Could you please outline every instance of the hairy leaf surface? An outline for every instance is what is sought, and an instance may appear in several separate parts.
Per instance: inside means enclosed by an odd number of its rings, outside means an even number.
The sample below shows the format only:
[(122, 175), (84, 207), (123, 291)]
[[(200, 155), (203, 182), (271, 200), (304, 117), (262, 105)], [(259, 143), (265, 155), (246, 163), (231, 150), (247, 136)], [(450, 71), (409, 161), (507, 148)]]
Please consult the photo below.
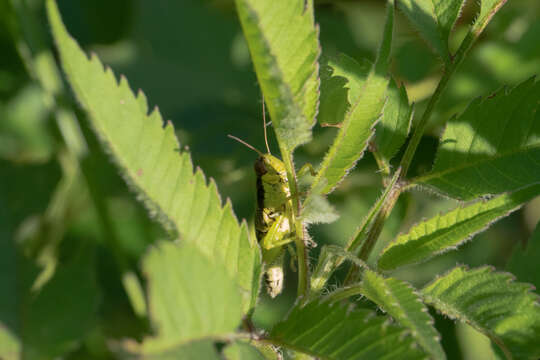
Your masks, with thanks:
[(324, 158), (312, 187), (314, 189), (318, 187), (320, 183), (325, 183), (323, 194), (331, 192), (353, 167), (362, 156), (369, 140), (373, 133), (373, 129), (381, 114), (386, 98), (388, 79), (387, 72), (393, 32), (394, 12), (393, 2), (389, 2), (383, 38), (379, 50), (376, 62), (371, 68), (365, 80), (365, 65), (355, 62), (352, 58), (342, 57), (340, 63), (334, 65), (334, 76), (339, 76), (347, 79), (349, 86), (348, 101), (351, 105), (340, 125), (340, 129), (330, 149)]
[(208, 184), (201, 170), (193, 171), (193, 166), (189, 153), (181, 150), (173, 129), (172, 123), (168, 122), (163, 128), (163, 119), (157, 109), (148, 114), (147, 99), (141, 91), (135, 97), (124, 77), (118, 82), (110, 69), (105, 70), (97, 57), (88, 58), (81, 50), (76, 42), (67, 32), (60, 18), (55, 2), (47, 0), (49, 17), (62, 64), (69, 81), (80, 103), (88, 113), (94, 129), (120, 168), (125, 179), (135, 189), (151, 212), (155, 213), (162, 222), (174, 228), (183, 240), (194, 243), (206, 255), (224, 264), (228, 272), (238, 283), (245, 293), (243, 303), (246, 310), (254, 304), (258, 286), (260, 270), (260, 256), (258, 248), (249, 237), (246, 224), (239, 225), (229, 201), (223, 206), (215, 184), (212, 179)]
[(413, 112), (413, 108), (409, 103), (408, 97), (404, 85), (398, 86), (392, 78), (388, 88), (388, 98), (384, 107), (381, 120), (376, 127), (375, 138), (376, 150), (386, 165), (395, 156), (397, 152), (404, 143), (408, 135), (411, 124)]
[(147, 278), (148, 290), (149, 316), (155, 333), (153, 337), (145, 339), (141, 347), (134, 352), (145, 356), (166, 354), (186, 344), (206, 339), (221, 338), (234, 333), (242, 318), (242, 310), (241, 295), (239, 289), (220, 263), (213, 262), (199, 251), (196, 247), (189, 243), (177, 244), (170, 242), (163, 242), (150, 250), (143, 263), (143, 270)]
[(320, 83), (318, 59), (320, 52), (318, 37), (318, 30), (314, 23), (313, 0), (278, 0), (272, 1), (236, 0), (237, 9), (255, 68), (279, 141), (285, 144), (289, 150), (310, 140), (312, 128), (318, 108)]
[(420, 350), (414, 347), (412, 337), (406, 335), (407, 331), (402, 328), (388, 323), (389, 318), (384, 316), (377, 316), (370, 310), (360, 309), (356, 310), (338, 303), (331, 304), (327, 302), (312, 302), (302, 306), (295, 306), (286, 320), (276, 325), (272, 330), (270, 336), (272, 340), (282, 345), (308, 354), (326, 359), (361, 359), (365, 360), (374, 359), (421, 359), (425, 357)]
[(439, 341), (441, 337), (433, 325), (433, 320), (419, 296), (411, 285), (403, 281), (392, 278), (385, 278), (370, 270), (365, 270), (361, 284), (362, 294), (375, 303), (384, 311), (400, 322), (400, 324), (411, 330), (412, 335), (428, 354), (434, 359), (446, 359), (446, 356)]
[(416, 183), (432, 188), (448, 196), (464, 200), (470, 200), (480, 196), (512, 191), (540, 182), (540, 111), (538, 111), (540, 96), (540, 82), (530, 79), (510, 90), (504, 89), (483, 100), (479, 99), (473, 101), (463, 113), (448, 124), (440, 143), (433, 169), (430, 173), (415, 180)]
[(444, 215), (439, 215), (415, 225), (408, 233), (400, 236), (385, 249), (378, 262), (378, 267), (382, 270), (391, 270), (405, 265), (423, 262), (437, 255), (456, 248), (471, 238), (476, 234), (488, 228), (492, 223), (518, 209), (525, 203), (540, 194), (540, 187), (536, 185), (510, 194), (506, 194), (487, 201), (481, 201), (468, 205), (459, 207)]
[(537, 359), (540, 355), (540, 307), (538, 301), (538, 295), (530, 292), (531, 286), (527, 284), (514, 282), (511, 274), (494, 272), (491, 267), (483, 267), (469, 270), (464, 267), (457, 267), (428, 285), (422, 290), (426, 302), (451, 318), (466, 322), (486, 335), (499, 346), (508, 358), (521, 359)]
[(450, 56), (448, 46), (449, 35), (457, 19), (464, 4), (464, 0), (399, 0), (401, 9), (418, 30), (422, 36), (440, 57), (446, 62), (450, 62)]

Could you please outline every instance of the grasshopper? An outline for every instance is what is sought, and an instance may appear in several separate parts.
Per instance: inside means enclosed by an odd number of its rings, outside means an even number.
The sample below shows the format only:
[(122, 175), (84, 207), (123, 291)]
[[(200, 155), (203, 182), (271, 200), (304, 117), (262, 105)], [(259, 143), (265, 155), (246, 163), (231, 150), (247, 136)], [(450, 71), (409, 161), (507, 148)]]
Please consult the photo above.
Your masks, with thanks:
[(255, 227), (257, 239), (262, 249), (263, 262), (266, 267), (265, 278), (268, 294), (274, 298), (282, 292), (284, 276), (283, 263), (285, 248), (283, 247), (294, 240), (294, 230), (291, 222), (293, 211), (293, 205), (288, 180), (284, 163), (279, 159), (271, 154), (269, 149), (266, 131), (266, 122), (264, 114), (264, 102), (263, 105), (263, 112), (264, 132), (267, 154), (263, 153), (244, 141), (232, 135), (227, 135), (258, 153), (259, 156), (254, 165), (256, 175), (257, 199), (257, 206), (255, 220)]

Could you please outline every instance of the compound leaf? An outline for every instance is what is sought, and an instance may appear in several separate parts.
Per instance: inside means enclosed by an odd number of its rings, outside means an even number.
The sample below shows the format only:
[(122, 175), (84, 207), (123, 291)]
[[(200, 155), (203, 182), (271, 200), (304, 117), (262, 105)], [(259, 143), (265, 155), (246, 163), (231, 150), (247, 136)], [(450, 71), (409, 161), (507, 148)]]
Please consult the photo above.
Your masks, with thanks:
[(458, 17), (465, 2), (464, 0), (400, 0), (400, 8), (419, 31), (422, 36), (434, 50), (446, 63), (450, 63), (450, 55), (448, 45), (449, 35)]
[(481, 4), (480, 13), (476, 19), (473, 26), (473, 30), (476, 34), (480, 34), (487, 25), (491, 19), (500, 9), (508, 0), (481, 0)]
[(408, 233), (400, 236), (384, 250), (378, 262), (378, 267), (382, 270), (391, 270), (406, 265), (425, 261), (437, 255), (456, 248), (471, 238), (476, 234), (488, 228), (492, 223), (518, 209), (525, 203), (540, 194), (540, 186), (533, 186), (513, 193), (502, 195), (491, 200), (481, 201), (468, 205), (459, 207), (444, 215), (439, 215), (415, 225)]
[(328, 359), (421, 359), (425, 357), (421, 351), (413, 346), (414, 342), (412, 336), (406, 336), (407, 331), (400, 327), (388, 323), (389, 318), (384, 316), (376, 316), (371, 310), (359, 309), (355, 310), (344, 304), (314, 301), (302, 306), (294, 306), (287, 319), (277, 324), (272, 330), (270, 336), (272, 342), (276, 343), (313, 356)]
[(314, 123), (318, 108), (320, 83), (318, 59), (320, 54), (320, 48), (318, 40), (318, 29), (314, 23), (313, 0), (278, 0), (274, 1), (236, 0), (237, 9), (255, 68), (279, 142), (285, 145), (289, 151), (311, 139), (311, 129)]
[(480, 196), (512, 191), (540, 182), (540, 111), (538, 111), (540, 95), (540, 82), (530, 79), (510, 90), (504, 89), (483, 100), (477, 99), (469, 105), (465, 112), (449, 123), (442, 137), (437, 153), (435, 163), (431, 172), (414, 180), (418, 184), (432, 188), (445, 195), (463, 200), (470, 200)]
[(224, 207), (215, 184), (212, 179), (208, 184), (200, 168), (194, 172), (189, 152), (181, 150), (173, 129), (172, 123), (168, 122), (163, 128), (163, 119), (157, 109), (148, 114), (147, 99), (141, 91), (136, 97), (123, 76), (118, 83), (110, 68), (105, 70), (96, 55), (88, 58), (65, 29), (54, 0), (47, 0), (47, 7), (52, 30), (59, 52), (63, 68), (78, 100), (89, 115), (93, 128), (120, 168), (125, 179), (135, 190), (146, 206), (165, 224), (174, 228), (182, 240), (195, 243), (204, 254), (224, 264), (228, 272), (244, 291), (244, 308), (246, 312), (254, 303), (258, 288), (260, 269), (260, 256), (258, 248), (250, 239), (246, 224), (239, 224), (228, 201)]
[(433, 325), (433, 321), (421, 299), (411, 285), (403, 281), (392, 278), (385, 278), (370, 270), (365, 270), (363, 278), (360, 285), (362, 294), (375, 303), (384, 311), (400, 322), (400, 324), (411, 330), (413, 336), (428, 354), (434, 359), (446, 359), (446, 356), (439, 341), (441, 337)]
[(461, 266), (456, 268), (429, 284), (422, 290), (425, 301), (447, 316), (467, 323), (486, 335), (501, 348), (507, 358), (522, 359), (536, 359), (540, 357), (540, 307), (538, 303), (538, 295), (531, 293), (531, 286), (527, 284), (514, 282), (511, 274), (507, 273), (494, 272), (491, 267), (483, 267), (469, 270)]

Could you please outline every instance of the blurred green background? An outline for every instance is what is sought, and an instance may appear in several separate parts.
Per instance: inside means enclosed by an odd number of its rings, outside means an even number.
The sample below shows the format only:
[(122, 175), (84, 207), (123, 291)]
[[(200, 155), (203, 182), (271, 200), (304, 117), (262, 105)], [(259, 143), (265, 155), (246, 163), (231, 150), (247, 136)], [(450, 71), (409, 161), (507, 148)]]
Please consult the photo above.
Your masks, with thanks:
[[(51, 358), (65, 352), (69, 359), (109, 359), (116, 340), (127, 337), (141, 338), (150, 331), (146, 318), (136, 315), (125, 291), (121, 275), (134, 270), (141, 279), (139, 265), (148, 245), (169, 235), (147, 213), (121, 178), (117, 169), (99, 146), (82, 111), (76, 107), (71, 92), (59, 76), (42, 0), (0, 0), (0, 291), (0, 345), (13, 344), (22, 338), (37, 358)], [(252, 165), (256, 155), (225, 136), (231, 133), (263, 149), (261, 97), (232, 0), (161, 0), (151, 1), (59, 0), (60, 11), (68, 29), (86, 51), (95, 53), (118, 74), (125, 74), (134, 90), (143, 89), (148, 98), (174, 124), (181, 144), (189, 147), (195, 164), (216, 181), (223, 199), (231, 198), (237, 216), (252, 221), (255, 204), (255, 180)], [(488, 95), (504, 85), (514, 85), (540, 71), (540, 3), (536, 0), (510, 0), (495, 18), (452, 81), (432, 120), (431, 125), (419, 148), (411, 174), (429, 171), (443, 123), (466, 106), (474, 97)], [(423, 265), (410, 267), (394, 275), (420, 285), (459, 262), (471, 265), (492, 264), (502, 270), (514, 246), (523, 246), (540, 216), (540, 202), (536, 201), (498, 223), (455, 252), (450, 252)], [(384, 1), (320, 1), (315, 1), (323, 56), (332, 57), (342, 52), (352, 57), (373, 59), (384, 21)], [(344, 244), (381, 190), (381, 179), (372, 156), (368, 154), (330, 199), (342, 215), (336, 223), (314, 227), (309, 231), (319, 246), (310, 255), (315, 260), (322, 243)], [(400, 12), (397, 18), (392, 67), (396, 80), (405, 84), (411, 101), (417, 104), (416, 115), (422, 114), (425, 99), (432, 93), (440, 75), (439, 62)], [(456, 206), (456, 202), (413, 191), (401, 197), (383, 233), (380, 247), (418, 221)], [(459, 326), (434, 314), (450, 359), (491, 359), (488, 340), (466, 326)], [(294, 300), (294, 274), (289, 274), (285, 293), (272, 302), (264, 295), (254, 316), (258, 326), (269, 327), (284, 314)], [(315, 126), (314, 141), (299, 150), (295, 163), (319, 163), (336, 131)], [(450, 43), (456, 48), (477, 11), (477, 2), (469, 0)], [(59, 320), (64, 314), (75, 314), (76, 322)], [(62, 346), (48, 346), (56, 340)]]

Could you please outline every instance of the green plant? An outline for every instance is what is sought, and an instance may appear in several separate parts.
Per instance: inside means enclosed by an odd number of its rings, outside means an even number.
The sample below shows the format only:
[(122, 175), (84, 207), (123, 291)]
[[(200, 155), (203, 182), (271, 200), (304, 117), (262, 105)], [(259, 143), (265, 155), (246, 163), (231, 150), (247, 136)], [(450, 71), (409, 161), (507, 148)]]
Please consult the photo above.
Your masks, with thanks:
[[(261, 295), (261, 278), (266, 265), (252, 227), (235, 217), (230, 201), (223, 203), (213, 179), (208, 181), (200, 168), (194, 170), (189, 150), (179, 144), (171, 122), (164, 123), (158, 109), (150, 111), (144, 93), (134, 94), (124, 76), (119, 79), (93, 55), (89, 59), (65, 28), (54, 0), (46, 0), (47, 11), (60, 62), (75, 95), (96, 134), (125, 179), (150, 212), (163, 224), (169, 238), (152, 245), (143, 259), (141, 280), (118, 255), (124, 286), (136, 314), (150, 322), (153, 334), (113, 344), (114, 352), (120, 357), (158, 359), (278, 359), (282, 351), (292, 358), (311, 357), (329, 359), (443, 359), (447, 357), (429, 308), (478, 330), (492, 341), (496, 355), (508, 359), (535, 359), (540, 357), (540, 305), (530, 285), (513, 280), (512, 275), (486, 267), (455, 266), (420, 289), (397, 277), (395, 271), (409, 265), (421, 263), (457, 247), (540, 194), (540, 83), (531, 78), (512, 88), (504, 88), (487, 97), (476, 99), (446, 123), (431, 171), (411, 177), (410, 169), (427, 126), (449, 83), (479, 37), (506, 0), (482, 0), (479, 12), (454, 53), (450, 51), (449, 38), (464, 5), (464, 0), (401, 0), (399, 7), (438, 56), (443, 68), (442, 76), (416, 124), (411, 125), (414, 111), (404, 86), (399, 86), (390, 73), (396, 5), (394, 0), (387, 0), (385, 23), (375, 62), (359, 61), (344, 55), (338, 58), (325, 57), (319, 42), (313, 0), (234, 0), (258, 81), (267, 105), (288, 182), (292, 207), (286, 214), (293, 235), (298, 282), (295, 304), (284, 318), (268, 331), (256, 328), (251, 320)], [(310, 248), (317, 240), (307, 234), (311, 224), (334, 222), (337, 213), (326, 197), (340, 185), (368, 149), (375, 158), (384, 188), (344, 246), (324, 245), (316, 261), (310, 264)], [(452, 211), (420, 222), (388, 244), (381, 243), (381, 234), (398, 200), (410, 189), (426, 190), (463, 202)], [(292, 157), (298, 147), (310, 143), (315, 123), (338, 128), (334, 139), (314, 175), (300, 173)], [(533, 250), (529, 255), (513, 257), (507, 270), (526, 275), (521, 265), (535, 262)], [(52, 344), (50, 355), (69, 350), (70, 340), (37, 336), (38, 340)], [(51, 107), (62, 109), (58, 90), (51, 89)], [(539, 245), (540, 227), (532, 235), (531, 244)], [(64, 279), (42, 280), (47, 289)], [(83, 271), (78, 280), (91, 276)], [(335, 272), (345, 270), (344, 277)]]

